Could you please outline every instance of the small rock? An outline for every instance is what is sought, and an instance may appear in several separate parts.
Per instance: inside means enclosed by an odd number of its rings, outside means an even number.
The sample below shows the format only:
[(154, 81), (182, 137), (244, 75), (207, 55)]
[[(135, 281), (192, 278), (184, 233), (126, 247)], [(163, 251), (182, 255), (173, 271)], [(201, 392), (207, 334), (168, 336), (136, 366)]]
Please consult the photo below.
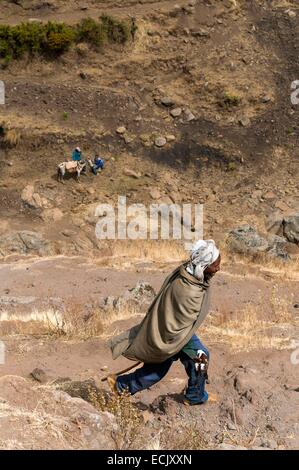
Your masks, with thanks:
[(267, 95), (263, 96), (261, 99), (262, 103), (266, 103), (271, 102), (271, 97)]
[(182, 111), (182, 109), (178, 107), (179, 108), (175, 108), (170, 111), (171, 116), (175, 118), (175, 117), (179, 117), (181, 115)]
[(157, 137), (155, 140), (155, 144), (157, 147), (161, 147), (165, 146), (167, 142), (165, 138), (163, 137)]
[(124, 172), (125, 175), (128, 176), (132, 177), (136, 179), (140, 178), (141, 176), (141, 174), (129, 169), (125, 169)]
[(21, 198), (23, 202), (29, 205), (33, 204), (32, 203), (32, 200), (34, 192), (34, 186), (32, 185), (27, 185), (23, 190), (21, 194)]
[(87, 74), (83, 72), (80, 72), (79, 75), (81, 79), (85, 80), (87, 78)]
[(61, 233), (63, 233), (61, 234), (67, 237), (72, 237), (76, 235), (76, 232), (73, 231), (68, 229), (63, 230)]
[(269, 200), (275, 199), (276, 197), (277, 196), (273, 193), (275, 192), (269, 191), (263, 195), (263, 198)]
[(44, 384), (48, 382), (49, 380), (49, 379), (45, 371), (41, 369), (37, 368), (35, 368), (30, 374), (30, 375), (32, 378), (40, 383)]
[(154, 188), (150, 190), (150, 194), (151, 198), (155, 200), (160, 199), (161, 195), (160, 191), (158, 189)]
[(121, 134), (119, 135), (125, 134), (126, 130), (127, 129), (123, 126), (121, 126), (116, 129), (117, 134)]
[(101, 371), (107, 371), (108, 370), (108, 366), (102, 366), (101, 369)]
[(176, 140), (176, 137), (173, 135), (167, 135), (166, 138), (167, 142), (172, 142)]
[(175, 103), (173, 99), (172, 100), (169, 96), (165, 96), (161, 98), (161, 104), (162, 104), (167, 107), (170, 107), (174, 105)]
[(204, 29), (201, 29), (197, 30), (192, 30), (191, 32), (192, 36), (197, 37), (210, 37), (210, 35), (209, 31), (208, 31)]
[(293, 18), (296, 17), (296, 12), (295, 12), (291, 10), (289, 10), (288, 13), (289, 17)]
[(187, 121), (189, 122), (194, 120), (195, 118), (194, 114), (190, 111), (191, 110), (187, 108), (186, 110), (185, 108), (185, 116)]
[(123, 137), (126, 144), (129, 144), (134, 141), (134, 138), (131, 136), (127, 134), (124, 134)]
[(244, 127), (246, 127), (250, 125), (250, 121), (247, 117), (243, 117), (239, 119), (239, 124), (243, 126)]

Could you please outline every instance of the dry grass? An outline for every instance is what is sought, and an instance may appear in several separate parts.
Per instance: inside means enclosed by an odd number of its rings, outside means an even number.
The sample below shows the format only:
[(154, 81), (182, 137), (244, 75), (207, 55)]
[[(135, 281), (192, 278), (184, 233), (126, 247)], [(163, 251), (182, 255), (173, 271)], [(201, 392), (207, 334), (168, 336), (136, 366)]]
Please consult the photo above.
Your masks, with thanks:
[(102, 325), (104, 330), (111, 325), (117, 321), (124, 320), (131, 318), (137, 315), (141, 315), (142, 313), (138, 307), (129, 303), (128, 303), (116, 308), (111, 307), (106, 310), (98, 309), (95, 313)]
[(103, 331), (103, 325), (99, 316), (99, 311), (95, 309), (94, 311), (87, 312), (85, 306), (70, 301), (65, 307), (65, 309), (62, 315), (62, 321), (53, 328), (53, 325), (48, 325), (50, 326), (49, 330), (51, 334), (59, 336), (69, 340), (73, 339), (80, 340), (86, 340), (90, 338), (99, 336)]
[(201, 330), (201, 335), (206, 335), (209, 342), (220, 343), (229, 345), (230, 349), (235, 352), (268, 349), (288, 349), (292, 347), (292, 334), (294, 334), (294, 327), (299, 326), (298, 318), (296, 318), (290, 314), (289, 309), (290, 301), (279, 296), (274, 288), (269, 302), (272, 310), (271, 318), (266, 318), (263, 314), (263, 309), (262, 302), (259, 304), (249, 304), (240, 312), (234, 317), (231, 312), (224, 311), (219, 315), (215, 315), (211, 314), (207, 322)]
[(208, 449), (209, 445), (207, 441), (203, 436), (203, 433), (197, 429), (196, 429), (194, 425), (190, 426), (184, 425), (180, 425), (175, 434), (171, 428), (168, 432), (164, 432), (161, 438), (161, 450), (203, 450)]
[(0, 319), (0, 334), (3, 336), (26, 335), (44, 335), (55, 336), (70, 340), (70, 339), (83, 340), (98, 336), (103, 332), (103, 326), (99, 317), (100, 311), (96, 310), (93, 312), (86, 312), (86, 309), (82, 305), (71, 302), (66, 306), (64, 312), (58, 310), (50, 307), (44, 310), (34, 310), (28, 315), (4, 312), (1, 312)]
[(186, 259), (188, 255), (182, 243), (175, 241), (170, 241), (138, 240), (128, 240), (124, 241), (115, 241), (111, 246), (112, 254), (112, 258), (117, 258), (117, 263), (121, 263), (128, 262), (132, 264), (136, 262), (144, 261), (161, 262), (179, 262)]
[[(299, 265), (298, 258), (291, 259), (286, 262), (278, 258), (272, 257), (264, 253), (259, 253), (255, 255), (243, 255), (231, 252), (224, 241), (218, 244), (222, 258), (222, 264), (242, 264), (244, 267), (255, 268), (257, 278), (259, 274), (268, 273), (275, 276), (276, 279), (296, 281), (299, 280)], [(230, 274), (234, 276), (233, 270)]]
[(19, 143), (21, 139), (21, 134), (18, 130), (14, 129), (10, 129), (5, 132), (5, 133), (3, 141), (5, 146), (12, 147), (16, 147)]
[(63, 326), (62, 314), (53, 308), (49, 308), (42, 311), (34, 310), (30, 314), (14, 313), (3, 311), (0, 314), (0, 334), (4, 336), (9, 336), (19, 334), (48, 334), (51, 332), (55, 331)]
[(114, 440), (116, 449), (119, 450), (138, 449), (142, 444), (142, 432), (141, 428), (143, 423), (143, 419), (141, 413), (131, 401), (131, 394), (124, 392), (121, 396), (111, 395), (109, 398), (106, 394), (98, 395), (93, 395), (91, 390), (90, 398), (92, 405), (100, 411), (109, 412), (115, 416), (117, 425), (112, 436)]
[(1, 134), (2, 136), (2, 142), (5, 147), (9, 147), (11, 148), (16, 147), (19, 143), (21, 139), (21, 132), (17, 128), (13, 128), (11, 125), (10, 121), (5, 120), (0, 123), (0, 128), (2, 132)]
[[(23, 421), (28, 425), (30, 425), (30, 433), (33, 437), (39, 435), (40, 439), (50, 437), (60, 443), (62, 449), (72, 449), (66, 438), (66, 434), (65, 429), (65, 425), (67, 425), (67, 420), (62, 417), (51, 415), (42, 410), (28, 410), (10, 405), (6, 403), (0, 404), (0, 419), (6, 419), (13, 420), (21, 424)], [(5, 441), (2, 445), (7, 449), (7, 442)]]

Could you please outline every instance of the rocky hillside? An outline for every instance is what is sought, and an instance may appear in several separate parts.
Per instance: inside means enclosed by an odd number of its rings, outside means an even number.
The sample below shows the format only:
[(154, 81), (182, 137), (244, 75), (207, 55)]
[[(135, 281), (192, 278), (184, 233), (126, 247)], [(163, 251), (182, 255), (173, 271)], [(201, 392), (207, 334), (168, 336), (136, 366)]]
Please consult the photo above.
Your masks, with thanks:
[[(97, 2), (29, 1), (3, 1), (0, 22), (12, 24), (39, 19), (45, 21), (58, 19), (72, 25), (88, 16), (96, 18), (105, 12), (128, 21), (133, 13), (138, 27), (135, 40), (123, 45), (109, 45), (97, 51), (85, 44), (78, 44), (54, 61), (30, 57), (12, 62), (0, 72), (6, 87), (6, 105), (0, 108), (2, 126), (0, 191), (1, 201), (1, 232), (12, 233), (13, 240), (1, 242), (1, 253), (21, 252), (19, 231), (35, 232), (33, 245), (49, 246), (44, 253), (84, 252), (99, 248), (94, 237), (94, 208), (96, 203), (116, 201), (119, 195), (126, 195), (129, 202), (201, 202), (205, 204), (205, 232), (219, 239), (236, 224), (249, 223), (262, 230), (266, 231), (267, 217), (284, 217), (298, 212), (298, 156), (297, 107), (290, 102), (291, 84), (299, 75), (297, 56), (298, 19), (296, 4), (273, 1), (194, 1), (162, 2), (152, 1)], [(91, 157), (98, 151), (107, 161), (106, 170), (96, 178), (89, 172), (78, 185), (71, 177), (64, 185), (56, 183), (56, 164), (67, 159), (76, 145), (80, 145), (85, 155)]]
[[(299, 202), (298, 181), (299, 105), (291, 102), (292, 84), (299, 79), (298, 47), (299, 31), (299, 9), (297, 0), (118, 0), (2, 0), (0, 14), (0, 79), (5, 85), (5, 103), (0, 109), (0, 449), (259, 449), (298, 449), (298, 373), (298, 313)], [(217, 397), (202, 407), (183, 407), (181, 394), (187, 382), (184, 370), (176, 363), (168, 376), (156, 386), (130, 400), (119, 401), (112, 397), (102, 378), (109, 372), (129, 366), (124, 357), (113, 363), (107, 342), (111, 336), (140, 321), (164, 278), (187, 254), (181, 241), (103, 241), (96, 238), (95, 226), (104, 213), (94, 214), (99, 203), (117, 204), (119, 196), (126, 196), (128, 203), (204, 203), (204, 238), (214, 237), (222, 250), (222, 271), (215, 280), (210, 315), (198, 334), (211, 351), (210, 384), (208, 390)], [(57, 181), (57, 164), (71, 159), (73, 148), (80, 146), (85, 158), (93, 158), (97, 152), (106, 162), (104, 170), (96, 176), (88, 168), (78, 181), (69, 174), (62, 183)], [(72, 36), (84, 19), (91, 18), (89, 25), (97, 24), (103, 16), (114, 24), (137, 25), (123, 41), (115, 40), (101, 27), (89, 30), (89, 37)], [(2, 36), (9, 36), (10, 27), (14, 32), (8, 50), (20, 51), (18, 32), (41, 31), (38, 43), (29, 40), (21, 55), (7, 53)], [(61, 39), (57, 20), (68, 38), (67, 47), (55, 48)], [(49, 54), (49, 43), (57, 53)]]

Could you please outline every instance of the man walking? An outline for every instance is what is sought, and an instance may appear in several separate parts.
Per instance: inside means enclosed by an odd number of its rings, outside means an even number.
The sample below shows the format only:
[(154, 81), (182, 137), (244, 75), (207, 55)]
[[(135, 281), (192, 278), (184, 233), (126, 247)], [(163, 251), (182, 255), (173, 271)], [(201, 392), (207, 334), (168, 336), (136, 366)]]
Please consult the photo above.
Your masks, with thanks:
[(165, 281), (150, 307), (142, 323), (111, 340), (110, 345), (114, 360), (121, 355), (129, 359), (144, 362), (142, 367), (130, 374), (118, 376), (112, 375), (108, 376), (108, 382), (113, 391), (119, 394), (126, 391), (133, 395), (156, 384), (165, 376), (174, 362), (179, 359), (185, 368), (188, 378), (188, 386), (186, 390), (184, 403), (190, 405), (202, 404), (208, 400), (208, 394), (205, 390), (207, 364), (209, 360), (209, 352), (194, 333), (204, 320), (208, 313), (210, 288), (210, 279), (220, 270), (221, 256), (213, 240), (199, 240), (192, 249), (189, 261), (178, 267)]

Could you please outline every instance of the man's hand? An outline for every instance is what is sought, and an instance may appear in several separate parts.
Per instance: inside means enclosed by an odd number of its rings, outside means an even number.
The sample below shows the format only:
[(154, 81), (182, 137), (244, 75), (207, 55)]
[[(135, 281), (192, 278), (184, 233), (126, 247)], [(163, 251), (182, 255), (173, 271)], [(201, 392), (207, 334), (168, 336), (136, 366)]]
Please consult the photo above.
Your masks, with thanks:
[(207, 374), (209, 363), (208, 357), (203, 350), (199, 350), (198, 349), (197, 354), (193, 359), (193, 360), (195, 363), (195, 368), (198, 375), (204, 375), (206, 378), (208, 384), (208, 374)]
[(196, 364), (202, 364), (207, 365), (208, 363), (208, 357), (205, 353), (204, 351), (200, 350), (197, 351), (197, 356), (193, 357), (195, 358), (193, 359)]

